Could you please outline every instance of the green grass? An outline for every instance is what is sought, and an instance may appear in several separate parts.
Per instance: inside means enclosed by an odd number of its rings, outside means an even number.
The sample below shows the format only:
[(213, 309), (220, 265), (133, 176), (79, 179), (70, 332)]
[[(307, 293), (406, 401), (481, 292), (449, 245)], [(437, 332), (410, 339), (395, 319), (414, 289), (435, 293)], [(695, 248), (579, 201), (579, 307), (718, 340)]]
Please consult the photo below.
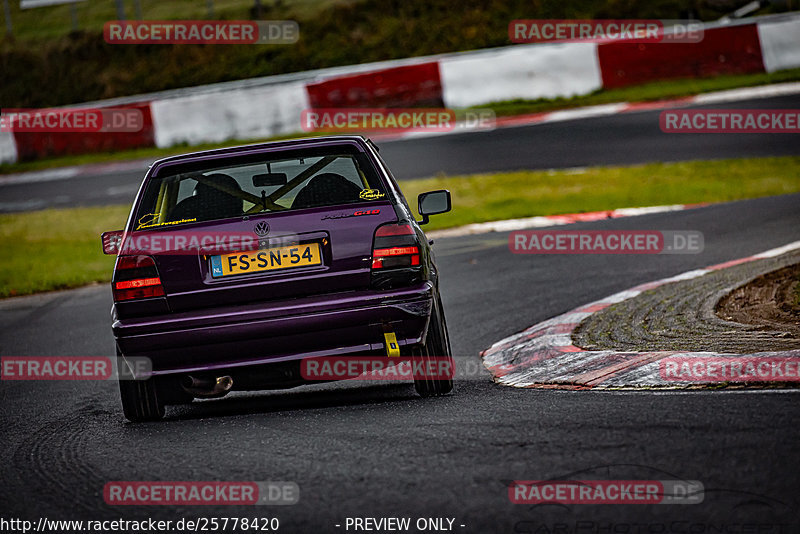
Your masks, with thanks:
[(504, 101), (474, 107), (493, 109), (498, 116), (516, 115), (576, 107), (623, 102), (632, 102), (653, 101), (691, 96), (703, 93), (737, 88), (763, 85), (800, 80), (800, 67), (767, 74), (732, 75), (707, 78), (695, 78), (660, 81), (632, 87), (597, 91), (591, 94), (566, 98)]
[(409, 204), (415, 205), (418, 193), (436, 189), (447, 189), (451, 191), (454, 209), (451, 213), (435, 216), (425, 229), (439, 229), (472, 223), (531, 216), (594, 211), (626, 207), (727, 201), (800, 192), (800, 156), (673, 163), (657, 163), (628, 167), (594, 167), (583, 169), (548, 171), (523, 171), (461, 176), (440, 176), (433, 178), (400, 182)]
[[(712, 91), (800, 80), (800, 69), (791, 69), (769, 74), (759, 74), (735, 76), (725, 76), (703, 79), (687, 79), (658, 82), (629, 88), (600, 91), (587, 95), (570, 98), (542, 99), (531, 101), (519, 100), (495, 103), (474, 107), (478, 109), (493, 109), (497, 116), (522, 114), (609, 103), (624, 102), (650, 101), (687, 96)], [(149, 147), (123, 151), (94, 153), (50, 158), (40, 160), (10, 164), (0, 164), (0, 174), (5, 174), (39, 170), (67, 166), (139, 159), (154, 159), (182, 153), (291, 138), (306, 137), (317, 135), (312, 133), (298, 133), (267, 138), (240, 140), (235, 139), (216, 143), (207, 143), (193, 146), (181, 145), (165, 148)], [(463, 110), (456, 110), (459, 115), (463, 114)]]
[(28, 213), (0, 215), (0, 249), (4, 250), (4, 260), (0, 269), (0, 297), (4, 297), (81, 286), (92, 282), (109, 281), (115, 257), (102, 254), (100, 233), (107, 230), (122, 229), (127, 218), (130, 206), (109, 206), (58, 210), (46, 210)]
[[(9, 0), (14, 37), (30, 45), (67, 36), (72, 30), (71, 5), (60, 5), (21, 10), (19, 1)], [(207, 2), (195, 0), (139, 0), (143, 20), (203, 20), (208, 18)], [(75, 8), (79, 30), (101, 32), (106, 21), (117, 19), (116, 2), (112, 0), (91, 0), (76, 3)], [(355, 0), (287, 0), (275, 2), (265, 0), (261, 3), (268, 9), (273, 5), (281, 5), (292, 16), (307, 18), (313, 16), (319, 10), (332, 5), (351, 3)], [(214, 18), (229, 20), (248, 20), (252, 18), (250, 10), (254, 4), (253, 0), (213, 0)], [(131, 20), (136, 18), (135, 0), (125, 0), (125, 17)]]
[[(416, 206), (416, 196), (423, 191), (444, 188), (451, 190), (454, 208), (451, 213), (435, 216), (425, 230), (439, 229), (471, 223), (528, 216), (590, 211), (627, 207), (684, 203), (716, 202), (800, 192), (800, 157), (782, 157), (642, 165), (631, 167), (601, 167), (582, 170), (525, 171), (464, 176), (446, 176), (402, 182), (401, 186), (411, 206)], [(26, 213), (0, 215), (0, 249), (6, 251), (0, 269), (0, 298), (109, 281), (114, 258), (102, 254), (99, 235), (102, 231), (122, 229), (130, 206), (110, 206), (41, 211)]]

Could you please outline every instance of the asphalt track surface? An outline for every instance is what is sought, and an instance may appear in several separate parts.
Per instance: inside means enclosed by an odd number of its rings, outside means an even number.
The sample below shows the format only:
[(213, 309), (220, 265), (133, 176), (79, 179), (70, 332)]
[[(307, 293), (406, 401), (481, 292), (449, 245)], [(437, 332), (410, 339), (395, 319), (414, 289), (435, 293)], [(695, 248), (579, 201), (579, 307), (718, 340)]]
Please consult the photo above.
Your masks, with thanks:
[[(500, 129), (491, 132), (457, 134), (379, 143), (381, 153), (397, 178), (402, 180), (433, 176), (441, 172), (453, 174), (530, 169), (568, 168), (595, 165), (626, 165), (650, 162), (794, 155), (800, 154), (800, 147), (794, 134), (665, 134), (659, 128), (659, 111), (641, 111), (602, 117)], [(4, 183), (4, 177), (0, 175), (0, 212), (26, 211), (41, 208), (130, 203), (134, 198), (147, 166), (143, 161), (140, 169), (116, 171), (113, 165), (96, 167), (88, 174), (83, 172), (66, 179), (43, 179), (18, 183)], [(800, 105), (800, 94), (703, 106), (690, 106), (699, 109), (797, 109)]]
[[(134, 425), (123, 421), (115, 382), (0, 382), (0, 518), (117, 519), (224, 517), (278, 517), (281, 532), (344, 532), (347, 517), (411, 517), (454, 517), (454, 532), (535, 532), (539, 533), (692, 532), (797, 532), (800, 527), (800, 416), (798, 392), (765, 391), (595, 392), (511, 389), (491, 383), (486, 372), (475, 372), (473, 377), (457, 382), (454, 395), (427, 400), (416, 397), (411, 383), (357, 383), (321, 384), (282, 392), (244, 393), (170, 409), (164, 422)], [(575, 307), (644, 282), (764, 251), (800, 239), (800, 194), (736, 202), (685, 211), (580, 224), (569, 228), (700, 230), (705, 234), (705, 251), (697, 255), (618, 256), (512, 255), (504, 233), (437, 240), (436, 244), (445, 308), (458, 366), (478, 370), (478, 352), (500, 338)], [(106, 285), (0, 301), (0, 355), (109, 355), (113, 345), (109, 324), (110, 292)], [(282, 507), (110, 507), (102, 501), (105, 482), (138, 480), (296, 481), (300, 488), (300, 503)], [(705, 488), (704, 502), (692, 505), (518, 505), (510, 503), (506, 488), (511, 480), (598, 479), (620, 480), (700, 480)]]

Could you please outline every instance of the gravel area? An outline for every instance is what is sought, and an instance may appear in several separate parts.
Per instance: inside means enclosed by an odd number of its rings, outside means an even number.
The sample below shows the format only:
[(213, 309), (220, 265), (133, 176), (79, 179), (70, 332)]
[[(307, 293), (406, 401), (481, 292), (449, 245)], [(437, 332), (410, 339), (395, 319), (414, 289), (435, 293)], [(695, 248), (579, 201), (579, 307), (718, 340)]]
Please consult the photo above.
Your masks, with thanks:
[(573, 344), (587, 350), (648, 351), (709, 351), (739, 354), (800, 349), (800, 333), (797, 328), (771, 321), (760, 324), (744, 324), (724, 319), (716, 314), (717, 304), (734, 291), (766, 274), (800, 262), (800, 251), (794, 251), (781, 256), (754, 261), (715, 271), (694, 279), (666, 284), (595, 313), (582, 322), (572, 335)]

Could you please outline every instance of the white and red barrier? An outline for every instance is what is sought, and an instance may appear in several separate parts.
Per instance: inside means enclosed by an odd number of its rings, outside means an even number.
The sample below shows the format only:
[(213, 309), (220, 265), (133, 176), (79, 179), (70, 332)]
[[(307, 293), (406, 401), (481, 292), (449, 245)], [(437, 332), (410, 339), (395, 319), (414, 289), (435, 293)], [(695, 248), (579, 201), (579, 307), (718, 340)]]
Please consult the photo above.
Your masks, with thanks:
[[(13, 135), (17, 159), (24, 161), (68, 154), (76, 154), (113, 151), (154, 146), (154, 131), (151, 114), (151, 106), (149, 102), (135, 102), (112, 106), (117, 109), (135, 109), (141, 118), (137, 126), (138, 130), (109, 128), (112, 131), (90, 131), (78, 133), (61, 129), (60, 124), (56, 124), (52, 130), (36, 131), (14, 130)], [(104, 109), (100, 106), (92, 106), (93, 110)], [(53, 118), (49, 112), (44, 115)]]
[(757, 28), (762, 52), (763, 62), (766, 72), (774, 72), (780, 70), (794, 68), (800, 68), (800, 16), (786, 20), (758, 23)]
[(589, 43), (554, 43), (546, 44), (520, 45), (444, 57), (439, 60), (442, 78), (443, 100), (447, 107), (460, 108), (515, 99), (529, 99), (567, 97), (590, 93), (602, 87), (601, 74), (596, 54), (596, 45)]
[(301, 112), (310, 106), (304, 82), (290, 82), (282, 84), (270, 85), (185, 96), (153, 101), (150, 105), (153, 121), (155, 146), (167, 147), (183, 143), (191, 145), (210, 142), (219, 142), (231, 139), (255, 139), (290, 134), (299, 131)]
[(13, 132), (8, 132), (0, 131), (0, 163), (12, 163), (18, 161), (17, 147)]
[(764, 68), (756, 24), (749, 24), (705, 29), (703, 41), (696, 43), (673, 43), (666, 45), (658, 43), (634, 43), (622, 41), (598, 44), (597, 52), (603, 79), (603, 88), (617, 88), (667, 79), (705, 77), (710, 76), (764, 72)]
[(429, 62), (398, 66), (363, 73), (346, 75), (309, 83), (305, 86), (311, 106), (315, 108), (393, 107), (423, 106), (443, 107), (441, 79), (439, 61)]
[[(440, 106), (460, 108), (507, 100), (567, 97), (590, 93), (601, 88), (614, 88), (666, 79), (764, 72), (800, 67), (800, 14), (762, 17), (729, 25), (705, 24), (703, 41), (695, 43), (637, 43), (620, 41), (597, 43), (549, 43), (520, 45), (422, 58), (404, 59), (191, 88), (123, 99), (123, 104), (141, 109), (145, 118), (143, 130), (135, 134), (108, 133), (84, 134), (0, 132), (0, 163), (30, 160), (50, 156), (151, 146), (167, 147), (183, 143), (191, 144), (272, 137), (301, 131), (301, 113), (307, 108)], [(94, 108), (113, 106), (112, 101), (93, 104)]]

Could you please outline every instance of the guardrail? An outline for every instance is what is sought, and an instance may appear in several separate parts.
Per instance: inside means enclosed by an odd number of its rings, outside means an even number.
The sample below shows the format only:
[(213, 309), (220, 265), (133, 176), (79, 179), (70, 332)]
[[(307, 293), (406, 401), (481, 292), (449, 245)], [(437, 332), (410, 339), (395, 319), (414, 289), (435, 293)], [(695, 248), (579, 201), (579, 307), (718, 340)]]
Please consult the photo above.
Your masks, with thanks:
[(489, 49), (317, 70), (188, 88), (87, 103), (72, 107), (107, 107), (134, 106), (142, 110), (146, 118), (144, 130), (136, 135), (114, 133), (83, 135), (49, 132), (34, 133), (0, 132), (0, 162), (24, 161), (56, 155), (151, 146), (167, 147), (182, 143), (195, 144), (236, 139), (255, 139), (301, 132), (301, 111), (314, 107), (379, 107), (440, 106), (460, 108), (504, 100), (567, 97), (590, 93), (601, 88), (613, 88), (665, 79), (765, 72), (800, 67), (800, 12), (735, 21), (704, 24), (704, 39), (696, 43), (634, 43), (621, 41), (523, 44)]

